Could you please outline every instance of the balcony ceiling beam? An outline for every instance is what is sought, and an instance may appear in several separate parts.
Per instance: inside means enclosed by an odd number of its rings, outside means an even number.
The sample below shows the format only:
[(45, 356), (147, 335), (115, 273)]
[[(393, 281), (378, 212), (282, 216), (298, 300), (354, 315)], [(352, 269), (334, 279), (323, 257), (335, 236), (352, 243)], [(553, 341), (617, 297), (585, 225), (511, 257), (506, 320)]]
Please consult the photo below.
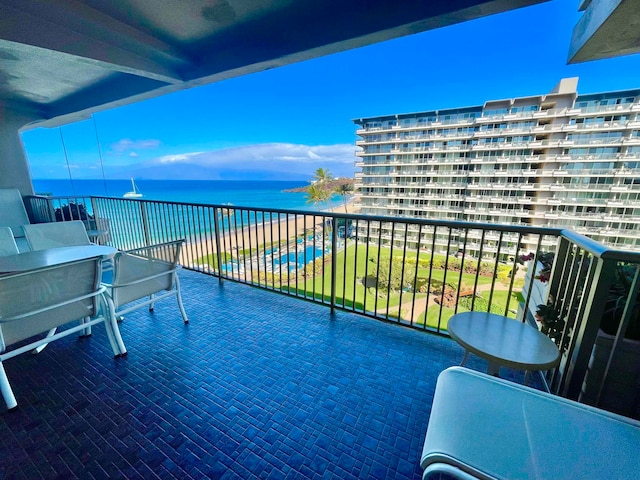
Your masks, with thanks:
[(450, 0), (446, 1), (384, 0), (167, 0), (160, 2), (138, 0), (1, 0), (0, 5), (0, 107), (11, 103), (26, 104), (32, 112), (42, 112), (42, 118), (29, 126), (48, 126), (85, 118), (95, 112), (176, 91), (293, 63), (543, 2), (549, 0)]
[(134, 28), (78, 1), (49, 0), (38, 2), (19, 0), (3, 0), (0, 5), (0, 46), (17, 48), (24, 52), (28, 50), (41, 56), (42, 60), (58, 62), (62, 57), (58, 55), (48, 56), (48, 52), (63, 54), (69, 57), (68, 61), (75, 61), (98, 67), (108, 72), (117, 72), (154, 79), (168, 83), (178, 83), (183, 81), (178, 69), (183, 68), (189, 63), (183, 54), (167, 43), (163, 42), (139, 29)]
[(640, 0), (593, 0), (579, 5), (584, 13), (574, 28), (569, 50), (568, 63), (571, 64), (632, 54), (640, 53)]

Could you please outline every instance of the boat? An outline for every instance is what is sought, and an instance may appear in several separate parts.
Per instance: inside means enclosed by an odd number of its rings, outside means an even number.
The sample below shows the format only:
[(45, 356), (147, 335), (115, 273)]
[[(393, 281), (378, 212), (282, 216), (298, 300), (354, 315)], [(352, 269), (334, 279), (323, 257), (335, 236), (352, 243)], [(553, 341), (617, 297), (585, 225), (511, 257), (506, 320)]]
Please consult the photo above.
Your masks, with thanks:
[(131, 178), (132, 190), (133, 191), (126, 192), (123, 196), (123, 198), (139, 198), (143, 197), (143, 194), (138, 191), (133, 178)]

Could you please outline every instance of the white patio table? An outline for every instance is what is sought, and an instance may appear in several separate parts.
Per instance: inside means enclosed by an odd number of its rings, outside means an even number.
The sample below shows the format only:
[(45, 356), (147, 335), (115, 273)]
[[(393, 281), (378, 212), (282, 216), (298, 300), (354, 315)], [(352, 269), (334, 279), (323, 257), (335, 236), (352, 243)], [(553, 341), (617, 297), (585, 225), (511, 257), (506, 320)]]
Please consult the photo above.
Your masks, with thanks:
[(33, 270), (75, 261), (96, 257), (101, 257), (104, 259), (112, 258), (118, 250), (113, 247), (98, 245), (79, 245), (81, 246), (60, 247), (35, 251), (31, 251), (18, 254), (0, 257), (0, 275), (3, 275)]
[(447, 329), (452, 338), (467, 350), (461, 365), (465, 362), (470, 351), (488, 361), (488, 374), (497, 376), (501, 366), (527, 371), (548, 370), (559, 364), (560, 354), (558, 347), (549, 338), (533, 327), (517, 320), (500, 315), (473, 311), (456, 314), (449, 320)]

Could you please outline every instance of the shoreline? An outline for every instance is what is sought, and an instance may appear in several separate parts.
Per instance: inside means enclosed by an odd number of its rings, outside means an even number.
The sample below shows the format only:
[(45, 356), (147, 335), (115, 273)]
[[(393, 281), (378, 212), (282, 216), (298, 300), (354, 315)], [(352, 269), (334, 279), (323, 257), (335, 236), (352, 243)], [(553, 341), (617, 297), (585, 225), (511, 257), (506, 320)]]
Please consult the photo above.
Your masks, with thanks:
[[(273, 218), (269, 221), (245, 226), (241, 229), (226, 232), (220, 237), (221, 249), (223, 253), (238, 255), (238, 248), (255, 250), (261, 245), (280, 245), (282, 241), (286, 242), (305, 234), (305, 231), (316, 230), (323, 222), (322, 217), (328, 213), (345, 213), (345, 204), (319, 211), (314, 214), (296, 215), (294, 219), (288, 219), (284, 218), (280, 220)], [(187, 261), (182, 263), (193, 268), (199, 268), (198, 260), (209, 255), (215, 255), (217, 251), (214, 238), (203, 240), (196, 239), (186, 242), (182, 255), (188, 257)], [(358, 213), (359, 209), (354, 204), (354, 197), (347, 202), (347, 214)]]

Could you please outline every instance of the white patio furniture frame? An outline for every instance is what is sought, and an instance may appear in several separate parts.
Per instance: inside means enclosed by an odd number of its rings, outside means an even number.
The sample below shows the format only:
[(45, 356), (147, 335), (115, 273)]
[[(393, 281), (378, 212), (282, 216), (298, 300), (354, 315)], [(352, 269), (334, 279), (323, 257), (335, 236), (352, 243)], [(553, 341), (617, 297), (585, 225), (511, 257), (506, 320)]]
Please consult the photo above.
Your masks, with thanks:
[[(54, 222), (35, 224), (30, 224), (22, 226), (24, 236), (31, 251), (47, 250), (53, 248), (74, 246), (91, 245), (92, 243), (89, 238), (85, 225), (81, 220), (76, 221)], [(105, 271), (111, 270), (112, 266), (111, 259), (103, 260), (102, 270)], [(91, 327), (89, 324), (82, 335), (87, 336), (91, 335)], [(33, 353), (38, 353), (42, 351), (46, 345), (42, 345)], [(56, 332), (55, 328), (48, 333), (52, 335)]]
[[(585, 479), (638, 478), (638, 465), (637, 454), (640, 443), (640, 422), (564, 398), (461, 367), (450, 367), (438, 376), (420, 463), (425, 472), (424, 480), (441, 478), (435, 473), (444, 472), (447, 478), (503, 480), (527, 478), (569, 480)], [(444, 470), (442, 464), (450, 465), (450, 469)]]
[(2, 213), (2, 217), (0, 220), (0, 226), (9, 227), (12, 231), (17, 245), (20, 251), (28, 251), (28, 246), (25, 240), (22, 226), (30, 223), (30, 222), (20, 191), (17, 189), (8, 188), (10, 189), (0, 189), (0, 210)]
[[(151, 312), (156, 302), (175, 295), (185, 325), (189, 321), (183, 305), (179, 280), (177, 272), (180, 268), (179, 261), (183, 240), (178, 240), (116, 253), (113, 259), (113, 282), (105, 285), (107, 289), (107, 298), (113, 315), (117, 318), (148, 305)], [(146, 297), (150, 297), (144, 301), (137, 301)]]
[(59, 247), (86, 245), (91, 245), (84, 223), (79, 221), (56, 222), (37, 224), (24, 225), (22, 228), (30, 248), (33, 251)]
[[(124, 356), (127, 352), (121, 337), (118, 326), (108, 307), (104, 287), (100, 285), (101, 269), (101, 257), (96, 257), (23, 272), (0, 276), (0, 390), (8, 409), (16, 408), (17, 403), (3, 366), (4, 361), (100, 323), (104, 323), (107, 335), (115, 357)], [(78, 320), (82, 322), (76, 326), (71, 326), (53, 335), (51, 330)], [(23, 345), (11, 350), (6, 348), (19, 343)], [(22, 342), (37, 337), (25, 344)]]
[(18, 254), (19, 252), (18, 248), (13, 235), (12, 230), (8, 227), (0, 227), (0, 256), (4, 256)]

